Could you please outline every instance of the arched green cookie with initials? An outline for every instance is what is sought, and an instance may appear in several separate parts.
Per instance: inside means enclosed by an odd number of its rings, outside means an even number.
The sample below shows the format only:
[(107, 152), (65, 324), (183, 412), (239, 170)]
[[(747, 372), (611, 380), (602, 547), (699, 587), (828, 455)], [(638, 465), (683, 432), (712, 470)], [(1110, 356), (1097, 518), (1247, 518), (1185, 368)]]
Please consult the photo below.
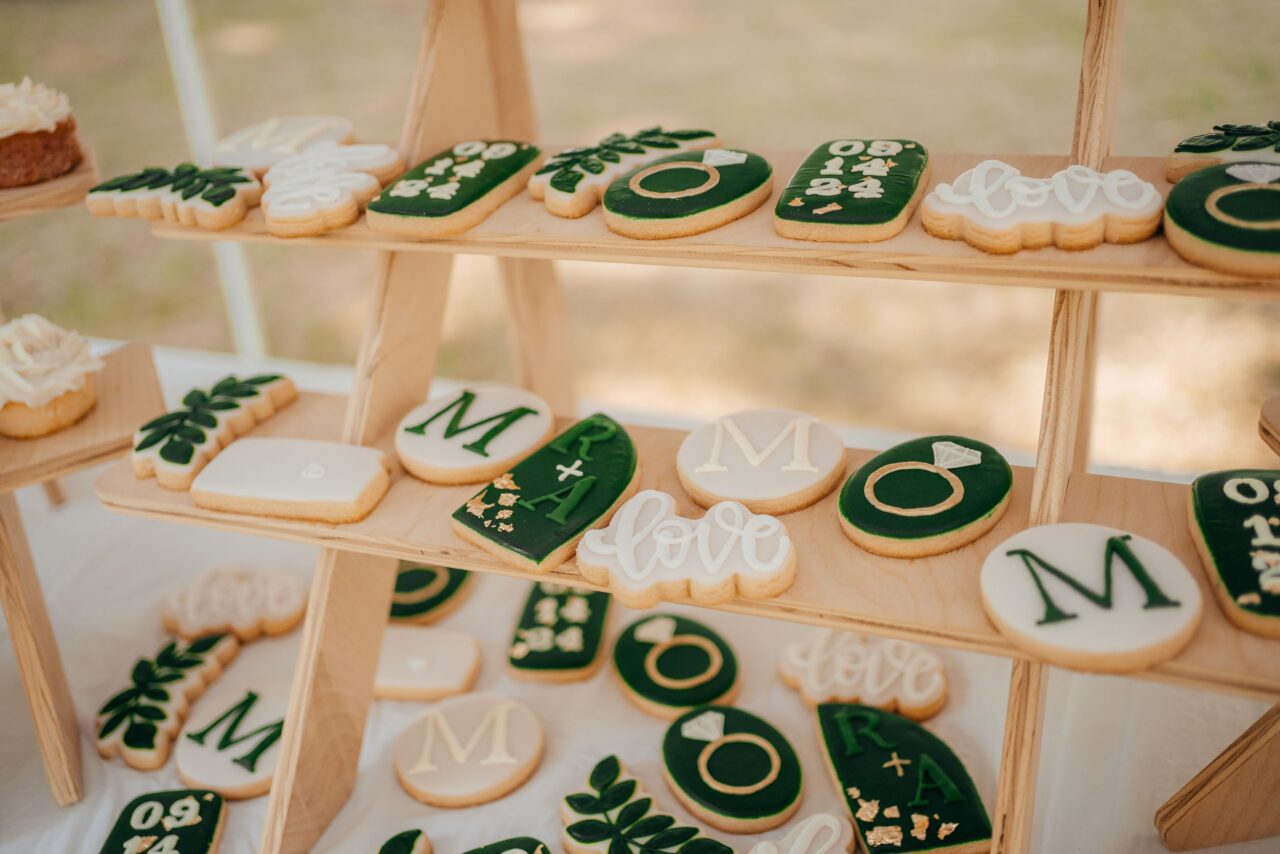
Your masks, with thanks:
[(213, 791), (183, 789), (148, 793), (135, 798), (124, 807), (101, 848), (101, 854), (141, 854), (145, 852), (181, 854), (212, 854), (217, 850), (226, 815), (223, 798)]
[(864, 851), (924, 852), (945, 851), (949, 854), (976, 854), (988, 851), (992, 829), (980, 796), (965, 767), (945, 743), (918, 724), (896, 714), (857, 704), (828, 703), (817, 706), (818, 725), (827, 760), (855, 823), (856, 831)]
[(748, 214), (766, 201), (772, 190), (772, 167), (763, 157), (741, 150), (715, 148), (671, 155), (630, 171), (613, 182), (603, 195), (603, 213), (606, 224), (614, 232), (637, 239), (666, 239), (709, 231)]
[(416, 565), (402, 560), (398, 570), (390, 611), (390, 620), (395, 621), (426, 624), (440, 619), (460, 605), (473, 582), (471, 574), (465, 570), (425, 565)]
[(513, 675), (537, 681), (564, 682), (587, 678), (596, 671), (601, 660), (605, 628), (612, 597), (607, 593), (577, 589), (550, 582), (534, 582), (516, 627), (508, 655), (508, 666)]
[(734, 652), (722, 637), (710, 627), (691, 619), (671, 614), (657, 614), (637, 620), (622, 632), (615, 643), (614, 652), (615, 671), (627, 697), (645, 711), (663, 718), (670, 719), (695, 706), (731, 702), (739, 689), (739, 669)]
[(1228, 618), (1242, 628), (1266, 637), (1280, 638), (1280, 470), (1229, 470), (1202, 475), (1191, 486), (1189, 520), (1192, 535), (1204, 565), (1214, 583), (1215, 593)]
[(844, 484), (839, 497), (839, 511), (844, 532), (856, 544), (869, 551), (891, 557), (914, 558), (951, 551), (979, 539), (999, 522), (1008, 506), (1012, 490), (1012, 469), (1000, 453), (985, 443), (959, 436), (937, 435), (904, 442), (876, 455), (857, 469)]
[(1280, 163), (1243, 162), (1211, 166), (1191, 173), (1172, 188), (1166, 200), (1164, 215), (1164, 229), (1170, 245), (1184, 258), (1194, 264), (1238, 275), (1266, 277), (1280, 277)]
[(566, 560), (585, 531), (607, 518), (633, 491), (638, 475), (636, 448), (623, 426), (606, 415), (597, 413), (578, 422), (485, 486), (453, 514), (453, 528), (458, 535), (511, 564), (537, 572), (548, 571)]
[(799, 806), (803, 789), (803, 777), (798, 758), (788, 741), (769, 723), (736, 707), (715, 705), (695, 708), (675, 720), (665, 734), (662, 748), (665, 777), (670, 788), (689, 811), (712, 826), (728, 832), (753, 833), (777, 827), (787, 821)]

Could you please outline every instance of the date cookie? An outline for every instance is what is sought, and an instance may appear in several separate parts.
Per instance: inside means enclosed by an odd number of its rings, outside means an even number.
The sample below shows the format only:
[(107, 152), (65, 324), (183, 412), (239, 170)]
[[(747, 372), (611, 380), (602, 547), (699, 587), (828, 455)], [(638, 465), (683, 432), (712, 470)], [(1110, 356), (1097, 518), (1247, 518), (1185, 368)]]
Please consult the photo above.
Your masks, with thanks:
[(616, 640), (613, 653), (615, 670), (626, 697), (647, 713), (669, 720), (694, 707), (711, 704), (729, 704), (736, 696), (740, 686), (738, 665), (733, 650), (721, 636), (712, 629), (694, 620), (677, 615), (661, 614), (643, 618), (629, 625)]
[(225, 821), (226, 811), (222, 797), (210, 790), (183, 789), (144, 794), (132, 800), (124, 807), (103, 844), (99, 854), (139, 854), (143, 852), (183, 854), (216, 854)]
[(611, 598), (608, 593), (580, 590), (549, 582), (534, 582), (522, 611), (508, 653), (508, 670), (514, 677), (536, 681), (565, 682), (586, 679), (596, 672), (602, 660), (601, 653)]
[(1271, 278), (1280, 277), (1280, 164), (1256, 163), (1235, 163), (1206, 167), (1187, 176), (1171, 190), (1165, 206), (1164, 219), (1166, 238), (1175, 251), (1190, 263), (1236, 275)]

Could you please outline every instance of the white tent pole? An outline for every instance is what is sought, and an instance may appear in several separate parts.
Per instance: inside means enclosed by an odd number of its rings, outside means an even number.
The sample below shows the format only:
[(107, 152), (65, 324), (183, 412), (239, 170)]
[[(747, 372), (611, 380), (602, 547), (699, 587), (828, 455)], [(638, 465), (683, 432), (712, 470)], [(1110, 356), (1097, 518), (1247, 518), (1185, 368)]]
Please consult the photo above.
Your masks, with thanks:
[[(207, 165), (211, 160), (217, 136), (202, 65), (186, 0), (156, 0), (156, 6), (189, 147), (198, 163)], [(265, 339), (252, 292), (250, 276), (243, 249), (239, 244), (231, 242), (214, 242), (213, 251), (235, 349), (238, 354), (257, 360), (266, 356)]]

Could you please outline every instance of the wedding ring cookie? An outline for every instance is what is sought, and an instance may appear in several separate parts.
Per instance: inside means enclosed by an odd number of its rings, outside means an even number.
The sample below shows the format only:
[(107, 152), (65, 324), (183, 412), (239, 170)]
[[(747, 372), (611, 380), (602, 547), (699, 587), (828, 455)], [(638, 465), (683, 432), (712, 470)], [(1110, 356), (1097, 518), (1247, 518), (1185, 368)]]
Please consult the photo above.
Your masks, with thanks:
[(226, 811), (222, 797), (210, 790), (183, 789), (148, 793), (133, 799), (124, 807), (103, 844), (100, 854), (129, 854), (145, 852), (184, 854), (216, 854), (225, 822)]
[(691, 708), (709, 704), (729, 704), (736, 696), (740, 687), (739, 670), (734, 651), (719, 634), (706, 625), (685, 617), (669, 614), (659, 614), (642, 618), (629, 626), (618, 636), (613, 653), (615, 672), (628, 699), (646, 712), (669, 720)]
[(1166, 236), (1173, 249), (1190, 263), (1236, 275), (1270, 278), (1280, 277), (1280, 163), (1245, 162), (1212, 166), (1191, 173), (1170, 191), (1164, 214)]
[(466, 570), (424, 565), (416, 565), (402, 560), (398, 569), (389, 617), (392, 622), (416, 623), (425, 624), (435, 622), (453, 611), (462, 603), (473, 586), (473, 575)]

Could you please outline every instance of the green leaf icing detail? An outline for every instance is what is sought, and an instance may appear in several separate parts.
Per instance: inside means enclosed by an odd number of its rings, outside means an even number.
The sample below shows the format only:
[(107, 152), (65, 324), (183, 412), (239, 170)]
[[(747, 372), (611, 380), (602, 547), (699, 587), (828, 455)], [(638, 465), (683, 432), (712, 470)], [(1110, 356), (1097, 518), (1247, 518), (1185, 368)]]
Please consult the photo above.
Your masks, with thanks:
[(605, 854), (660, 854), (665, 851), (683, 854), (732, 854), (732, 849), (720, 842), (700, 836), (697, 828), (677, 826), (670, 816), (650, 812), (653, 806), (652, 799), (644, 795), (635, 778), (625, 775), (616, 756), (609, 756), (599, 762), (589, 775), (588, 784), (593, 792), (571, 794), (565, 798), (563, 814), (567, 837), (580, 845)]
[(509, 666), (517, 671), (540, 672), (573, 672), (589, 669), (600, 654), (611, 598), (607, 593), (573, 589), (550, 582), (534, 582), (531, 588), (514, 633), (508, 656)]
[(401, 561), (398, 571), (390, 612), (390, 619), (394, 621), (415, 622), (430, 622), (432, 613), (450, 602), (463, 591), (471, 578), (470, 573), (461, 569), (422, 565)]
[[(734, 652), (724, 639), (711, 628), (695, 620), (673, 614), (660, 613), (642, 618), (629, 625), (616, 640), (613, 653), (615, 670), (627, 689), (647, 701), (672, 709), (685, 709), (721, 701), (735, 689), (738, 681), (738, 666)], [(646, 660), (660, 644), (666, 647), (656, 657), (657, 674), (671, 680), (691, 680), (692, 684), (682, 687), (672, 687), (655, 682), (647, 672)], [(718, 669), (712, 670), (713, 657), (708, 650), (708, 645), (718, 651), (721, 660)]]
[(182, 398), (183, 407), (160, 416), (146, 423), (139, 429), (140, 437), (134, 447), (135, 452), (145, 451), (157, 445), (161, 445), (158, 453), (161, 459), (177, 465), (189, 465), (194, 458), (196, 449), (217, 441), (215, 433), (205, 432), (216, 430), (219, 422), (219, 413), (230, 413), (240, 408), (245, 400), (259, 396), (265, 386), (282, 379), (280, 374), (265, 374), (241, 379), (231, 376), (222, 379), (207, 392), (195, 388)]
[(476, 203), (537, 160), (541, 153), (539, 148), (528, 143), (506, 140), (479, 140), (459, 143), (425, 160), (387, 186), (368, 206), (369, 211), (395, 216), (431, 218), (453, 215)]
[(1275, 182), (1221, 196), (1217, 202), (1219, 210), (1229, 216), (1268, 227), (1264, 228), (1245, 227), (1214, 216), (1207, 205), (1211, 194), (1220, 189), (1237, 185), (1253, 183), (1234, 176), (1227, 170), (1237, 170), (1248, 163), (1223, 163), (1197, 170), (1184, 178), (1171, 189), (1166, 201), (1165, 211), (1169, 220), (1198, 240), (1231, 249), (1254, 253), (1280, 253), (1280, 200), (1280, 183)]
[(253, 182), (254, 178), (242, 169), (225, 167), (219, 168), (201, 169), (192, 163), (183, 163), (171, 170), (154, 167), (145, 168), (139, 172), (118, 176), (101, 183), (90, 189), (90, 194), (123, 193), (140, 190), (154, 190), (168, 187), (186, 200), (197, 197), (215, 207), (219, 207), (237, 194), (237, 185)]
[(1214, 133), (1197, 135), (1185, 139), (1175, 147), (1174, 152), (1207, 153), (1229, 150), (1242, 151), (1258, 150), (1269, 148), (1280, 153), (1280, 121), (1271, 121), (1266, 126), (1225, 124), (1214, 126)]
[[(133, 799), (124, 806), (100, 850), (101, 854), (119, 854), (124, 850), (169, 851), (185, 854), (209, 854), (219, 836), (225, 814), (223, 797), (212, 791), (196, 789), (150, 792)], [(129, 847), (146, 836), (154, 841), (145, 848)]]
[[(703, 192), (677, 198), (642, 196), (630, 188), (631, 179), (640, 172), (669, 164), (702, 163), (707, 151), (690, 151), (670, 155), (633, 169), (610, 184), (603, 197), (604, 208), (612, 214), (636, 220), (674, 220), (692, 216), (730, 204), (757, 190), (772, 178), (772, 168), (764, 158), (751, 152), (732, 151), (747, 155), (744, 163), (715, 166), (719, 179)], [(641, 179), (640, 188), (653, 193), (677, 193), (710, 183), (708, 174), (699, 167), (667, 168), (653, 173)]]
[(463, 854), (513, 854), (517, 852), (521, 854), (550, 854), (550, 848), (544, 843), (532, 837), (516, 837), (469, 850)]
[(412, 829), (398, 833), (387, 840), (378, 850), (378, 854), (418, 854), (425, 849), (426, 842), (424, 832), (419, 829)]
[[(794, 222), (826, 225), (877, 226), (892, 222), (906, 211), (916, 198), (929, 167), (928, 152), (922, 144), (913, 140), (841, 139), (826, 142), (814, 149), (799, 166), (777, 201), (774, 212), (777, 218)], [(863, 174), (851, 171), (851, 167), (865, 167), (870, 163), (882, 163), (886, 174)], [(901, 145), (900, 150), (892, 154), (876, 154), (867, 152)], [(879, 185), (858, 190), (850, 189), (869, 180)], [(860, 147), (858, 154), (840, 154), (836, 152), (853, 150)], [(833, 202), (839, 209), (828, 209)]]
[(1243, 612), (1255, 620), (1261, 618), (1273, 623), (1272, 634), (1280, 632), (1280, 525), (1270, 522), (1276, 515), (1276, 496), (1280, 494), (1280, 470), (1241, 469), (1210, 473), (1196, 479), (1191, 486), (1193, 530), (1203, 542), (1202, 559), (1217, 584), (1231, 603), (1227, 609)]
[(888, 850), (907, 852), (940, 851), (990, 839), (991, 825), (980, 796), (964, 766), (944, 742), (913, 721), (888, 712), (862, 705), (829, 703), (817, 706), (819, 728), (829, 763), (851, 814), (864, 851)]
[[(735, 820), (771, 819), (780, 824), (797, 808), (803, 791), (803, 777), (799, 761), (792, 747), (781, 733), (761, 718), (732, 706), (710, 705), (695, 708), (675, 719), (666, 731), (662, 746), (663, 763), (669, 782), (680, 791), (682, 797), (713, 813)], [(744, 793), (725, 792), (713, 787), (699, 770), (700, 757), (714, 744), (706, 763), (709, 779), (726, 787), (741, 787), (755, 790)]]
[(537, 174), (553, 173), (549, 183), (552, 188), (565, 193), (572, 193), (587, 172), (598, 174), (604, 170), (604, 162), (615, 163), (621, 162), (622, 155), (634, 156), (653, 151), (662, 151), (677, 147), (680, 142), (695, 142), (701, 140), (714, 140), (714, 132), (697, 129), (688, 129), (665, 131), (658, 127), (643, 130), (631, 136), (615, 133), (605, 137), (594, 146), (566, 149), (551, 157)]

